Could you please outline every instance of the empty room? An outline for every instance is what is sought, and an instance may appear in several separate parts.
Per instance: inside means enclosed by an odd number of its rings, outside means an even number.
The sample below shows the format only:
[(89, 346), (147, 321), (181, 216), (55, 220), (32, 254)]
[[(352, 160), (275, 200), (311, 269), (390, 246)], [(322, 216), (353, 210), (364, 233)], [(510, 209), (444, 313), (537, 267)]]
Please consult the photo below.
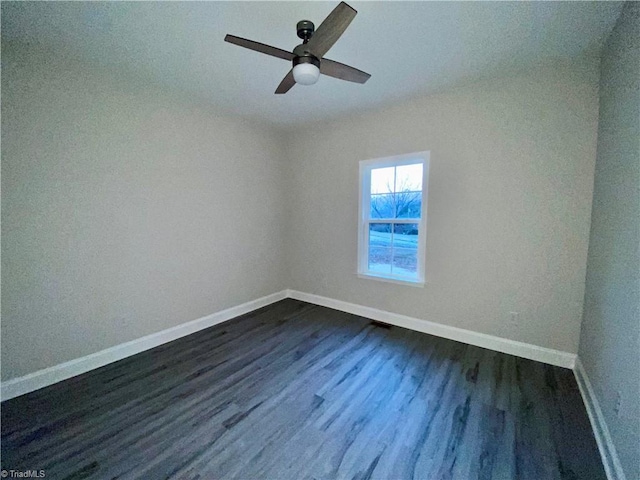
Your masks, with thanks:
[(199, 479), (640, 480), (640, 2), (365, 2), (361, 1), (63, 2), (2, 1), (1, 8), (1, 400), (0, 473), (3, 478), (92, 479)]

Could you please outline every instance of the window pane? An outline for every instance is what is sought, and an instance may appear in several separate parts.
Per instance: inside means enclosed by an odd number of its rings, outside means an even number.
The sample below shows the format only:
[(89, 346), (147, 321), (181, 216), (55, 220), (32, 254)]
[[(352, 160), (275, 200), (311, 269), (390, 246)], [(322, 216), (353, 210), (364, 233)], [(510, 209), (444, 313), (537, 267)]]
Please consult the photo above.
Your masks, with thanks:
[(423, 165), (420, 163), (417, 164), (404, 165), (396, 167), (395, 191), (398, 192), (407, 190), (410, 191), (422, 191)]
[(376, 247), (372, 247), (369, 251), (369, 257), (368, 270), (375, 273), (386, 274), (392, 274), (391, 266), (392, 250), (389, 248)]
[(422, 188), (422, 164), (413, 164), (411, 165), (405, 165), (396, 167), (395, 191), (395, 206), (396, 218), (421, 218)]
[(393, 228), (394, 234), (392, 238), (393, 255), (392, 264), (392, 274), (411, 277), (417, 277), (417, 260), (418, 238), (419, 224), (395, 224)]
[(369, 226), (369, 246), (368, 269), (373, 272), (391, 274), (392, 252), (392, 241), (391, 224), (387, 223), (371, 223)]
[(369, 223), (369, 246), (384, 247), (391, 247), (392, 240), (391, 231), (392, 231), (390, 223)]
[(403, 192), (399, 192), (395, 194), (395, 218), (400, 218), (417, 219), (421, 218), (422, 200), (422, 196), (421, 192), (411, 191), (405, 191)]
[(393, 193), (394, 189), (395, 167), (387, 167), (383, 168), (376, 168), (371, 170), (371, 185), (370, 192), (371, 194), (382, 193)]
[(417, 277), (417, 249), (412, 249), (398, 248), (393, 250), (392, 274), (405, 277)]
[(393, 194), (387, 194), (372, 194), (370, 203), (371, 205), (370, 218), (393, 218), (394, 216)]

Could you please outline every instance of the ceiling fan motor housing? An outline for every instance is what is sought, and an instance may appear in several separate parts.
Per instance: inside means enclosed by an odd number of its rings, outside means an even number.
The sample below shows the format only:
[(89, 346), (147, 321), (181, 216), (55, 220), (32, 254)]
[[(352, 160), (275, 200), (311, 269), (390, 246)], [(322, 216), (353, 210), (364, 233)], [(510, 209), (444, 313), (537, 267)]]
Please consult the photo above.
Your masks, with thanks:
[(300, 45), (294, 49), (293, 67), (299, 64), (308, 63), (312, 64), (319, 68), (320, 66), (320, 60), (305, 49), (304, 45)]

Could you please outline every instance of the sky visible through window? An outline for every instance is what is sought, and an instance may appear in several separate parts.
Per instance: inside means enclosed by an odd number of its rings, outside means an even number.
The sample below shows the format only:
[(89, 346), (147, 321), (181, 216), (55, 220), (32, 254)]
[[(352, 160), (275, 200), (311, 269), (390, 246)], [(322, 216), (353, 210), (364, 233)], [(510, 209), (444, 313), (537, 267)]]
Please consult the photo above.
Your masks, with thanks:
[(421, 163), (394, 167), (378, 168), (371, 170), (371, 194), (389, 194), (387, 193), (402, 191), (403, 186), (411, 190), (421, 191), (422, 187), (423, 167)]
[[(371, 169), (370, 197), (371, 203), (369, 230), (369, 250), (368, 267), (369, 271), (381, 274), (413, 278), (417, 278), (417, 259), (419, 223), (407, 222), (407, 220), (414, 219), (418, 220), (421, 216), (423, 164), (413, 164)], [(392, 221), (375, 222), (378, 218)], [(402, 219), (402, 223), (395, 222)]]

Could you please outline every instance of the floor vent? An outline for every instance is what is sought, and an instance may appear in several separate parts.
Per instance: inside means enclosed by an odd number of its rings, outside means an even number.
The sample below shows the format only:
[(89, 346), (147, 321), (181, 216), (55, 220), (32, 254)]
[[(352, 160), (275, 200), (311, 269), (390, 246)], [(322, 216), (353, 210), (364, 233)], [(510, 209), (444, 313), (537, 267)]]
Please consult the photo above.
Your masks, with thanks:
[(392, 325), (374, 320), (370, 322), (370, 324), (376, 327), (387, 329), (389, 329), (393, 326)]

